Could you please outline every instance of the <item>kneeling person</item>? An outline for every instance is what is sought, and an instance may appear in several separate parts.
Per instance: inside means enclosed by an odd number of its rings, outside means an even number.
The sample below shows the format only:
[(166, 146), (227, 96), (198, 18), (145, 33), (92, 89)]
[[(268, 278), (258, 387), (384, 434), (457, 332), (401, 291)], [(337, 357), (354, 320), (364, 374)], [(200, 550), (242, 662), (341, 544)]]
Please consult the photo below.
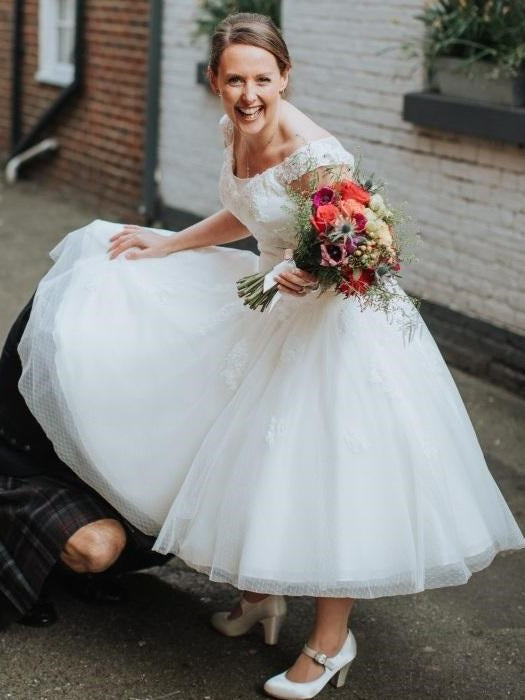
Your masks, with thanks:
[(30, 315), (32, 303), (28, 302), (9, 332), (0, 360), (0, 627), (15, 619), (28, 624), (45, 624), (53, 621), (55, 614), (53, 607), (41, 599), (43, 589), (52, 571), (57, 567), (70, 574), (70, 585), (84, 598), (101, 602), (119, 598), (112, 587), (97, 586), (97, 578), (75, 577), (74, 574), (98, 574), (102, 572), (131, 570), (163, 563), (167, 558), (150, 551), (154, 539), (145, 535), (129, 524), (107, 503), (80, 479), (60, 460), (42, 429), (27, 407), (18, 389), (21, 367), (17, 347)]

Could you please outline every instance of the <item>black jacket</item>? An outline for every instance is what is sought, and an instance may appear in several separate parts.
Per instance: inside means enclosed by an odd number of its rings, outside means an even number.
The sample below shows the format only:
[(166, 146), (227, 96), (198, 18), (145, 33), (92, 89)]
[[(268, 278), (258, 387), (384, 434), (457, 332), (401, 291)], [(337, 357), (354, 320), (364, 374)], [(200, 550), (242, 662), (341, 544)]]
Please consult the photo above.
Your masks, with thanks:
[(39, 424), (29, 410), (18, 389), (18, 383), (22, 368), (17, 348), (31, 313), (32, 298), (19, 315), (8, 334), (0, 359), (0, 474), (19, 477), (43, 474), (52, 475), (59, 475), (72, 480), (77, 480), (72, 472), (57, 456), (52, 445)]

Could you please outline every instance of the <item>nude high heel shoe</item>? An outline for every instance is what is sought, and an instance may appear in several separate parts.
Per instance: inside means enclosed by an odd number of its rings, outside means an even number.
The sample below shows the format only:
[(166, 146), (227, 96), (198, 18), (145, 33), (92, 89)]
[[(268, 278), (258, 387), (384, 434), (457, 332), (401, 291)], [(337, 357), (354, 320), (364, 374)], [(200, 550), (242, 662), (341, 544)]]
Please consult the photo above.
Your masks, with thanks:
[(216, 612), (211, 619), (211, 623), (214, 628), (225, 636), (233, 637), (240, 636), (246, 633), (259, 621), (263, 626), (265, 643), (272, 646), (277, 643), (280, 630), (286, 614), (286, 602), (283, 596), (269, 595), (257, 603), (250, 603), (241, 596), (240, 605), (242, 614), (234, 619), (229, 617), (230, 612)]
[(315, 697), (329, 681), (337, 688), (344, 686), (349, 668), (356, 655), (356, 640), (349, 629), (346, 640), (338, 653), (334, 657), (329, 657), (320, 651), (313, 649), (306, 644), (303, 649), (303, 653), (307, 655), (324, 668), (322, 675), (313, 681), (307, 682), (294, 682), (289, 680), (286, 675), (287, 671), (268, 680), (264, 686), (265, 692), (272, 697), (284, 700), (307, 700)]

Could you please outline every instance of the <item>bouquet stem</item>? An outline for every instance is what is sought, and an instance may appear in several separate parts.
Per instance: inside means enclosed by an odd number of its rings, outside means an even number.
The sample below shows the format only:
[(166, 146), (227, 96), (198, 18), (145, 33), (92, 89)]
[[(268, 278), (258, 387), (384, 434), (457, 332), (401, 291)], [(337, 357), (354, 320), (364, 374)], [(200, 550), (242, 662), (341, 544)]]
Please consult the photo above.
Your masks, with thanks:
[(264, 292), (264, 285), (265, 273), (258, 273), (246, 276), (237, 281), (237, 286), (238, 296), (244, 300), (243, 303), (253, 310), (259, 309), (262, 312), (267, 308), (278, 291), (276, 284)]

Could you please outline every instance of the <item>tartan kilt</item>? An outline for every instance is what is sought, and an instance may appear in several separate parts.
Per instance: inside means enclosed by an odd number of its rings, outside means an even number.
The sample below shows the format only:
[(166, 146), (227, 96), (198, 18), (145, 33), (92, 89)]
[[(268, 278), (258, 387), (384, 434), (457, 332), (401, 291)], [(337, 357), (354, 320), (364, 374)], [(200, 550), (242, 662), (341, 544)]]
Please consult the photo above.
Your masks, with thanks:
[(96, 520), (107, 518), (117, 518), (127, 530), (128, 540), (127, 550), (134, 549), (141, 550), (146, 558), (154, 540), (131, 527), (100, 497), (84, 484), (77, 486), (59, 477), (47, 476), (16, 477), (0, 475), (0, 592), (23, 614), (30, 610), (39, 597), (43, 585), (59, 558), (68, 539), (80, 528)]

